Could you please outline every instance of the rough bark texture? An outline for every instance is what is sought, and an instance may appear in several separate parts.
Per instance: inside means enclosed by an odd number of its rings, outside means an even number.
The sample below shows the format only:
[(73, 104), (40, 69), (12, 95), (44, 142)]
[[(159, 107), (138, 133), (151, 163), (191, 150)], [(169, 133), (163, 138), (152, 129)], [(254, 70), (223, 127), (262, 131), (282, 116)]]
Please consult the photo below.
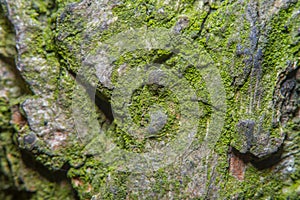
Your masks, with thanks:
[[(300, 189), (300, 2), (296, 0), (152, 0), (143, 1), (111, 0), (65, 0), (0, 0), (0, 182), (0, 199), (299, 199)], [(198, 121), (191, 122), (199, 125), (192, 142), (173, 163), (167, 157), (163, 158), (167, 165), (159, 166), (150, 163), (143, 165), (135, 160), (131, 163), (124, 161), (115, 153), (106, 158), (107, 148), (117, 146), (125, 152), (133, 152), (137, 155), (150, 151), (150, 147), (159, 153), (161, 147), (175, 140), (187, 114), (180, 110), (182, 105), (192, 108), (195, 101), (199, 109)], [(128, 106), (131, 122), (119, 120), (120, 111), (112, 112), (111, 104), (118, 108), (123, 108), (120, 86), (128, 86), (139, 78), (121, 81), (131, 69), (140, 67), (140, 77), (150, 63), (162, 66), (165, 71), (171, 69), (178, 72), (178, 84), (187, 82), (195, 92), (195, 96), (171, 90), (156, 84), (163, 80), (164, 74), (150, 74), (148, 82), (134, 89)], [(160, 42), (156, 44), (147, 41), (151, 35), (151, 29), (160, 33), (169, 30), (172, 37), (156, 36)], [(219, 80), (224, 90), (215, 91), (221, 99), (215, 99), (214, 91), (221, 85), (207, 83), (208, 79), (215, 84)], [(194, 66), (194, 58), (184, 59), (186, 55), (200, 56), (199, 66)], [(83, 86), (89, 95), (75, 92)], [(147, 171), (124, 170), (124, 168), (145, 169), (146, 165)], [(216, 138), (210, 135), (218, 130), (221, 134)], [(212, 120), (225, 119), (215, 126)], [(183, 51), (178, 53), (177, 48), (185, 46)], [(93, 103), (97, 111), (91, 112)], [(148, 36), (137, 40), (136, 36)], [(214, 66), (218, 71), (209, 71)], [(83, 123), (75, 120), (82, 117)], [(169, 48), (172, 43), (176, 48)], [(135, 49), (130, 42), (134, 41)], [(115, 46), (109, 49), (114, 41)], [(148, 47), (142, 46), (144, 41)], [(214, 140), (207, 145), (202, 144)], [(95, 88), (95, 93), (89, 88)]]

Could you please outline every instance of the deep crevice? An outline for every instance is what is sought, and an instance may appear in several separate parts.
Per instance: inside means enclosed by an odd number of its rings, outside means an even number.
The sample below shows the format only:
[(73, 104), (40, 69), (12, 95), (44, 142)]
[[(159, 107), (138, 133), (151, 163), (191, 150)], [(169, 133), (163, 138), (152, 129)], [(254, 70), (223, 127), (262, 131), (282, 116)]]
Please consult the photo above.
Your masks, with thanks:
[(59, 170), (55, 170), (55, 171), (50, 170), (41, 163), (35, 160), (34, 156), (30, 153), (24, 150), (20, 150), (21, 155), (21, 159), (25, 166), (34, 171), (50, 182), (57, 183), (65, 182), (68, 183), (69, 187), (72, 192), (73, 196), (75, 200), (79, 200), (79, 196), (76, 190), (73, 188), (71, 184), (71, 180), (67, 177), (67, 173), (70, 168), (70, 167), (69, 163), (65, 163)]
[(73, 71), (69, 70), (68, 71), (74, 79), (79, 82), (79, 84), (83, 86), (85, 88), (86, 92), (89, 96), (91, 100), (95, 100), (95, 105), (102, 111), (106, 118), (108, 123), (112, 123), (114, 120), (112, 108), (110, 102), (109, 104), (109, 99), (108, 99), (99, 91), (89, 83), (82, 77), (80, 75), (76, 75)]
[(282, 160), (283, 148), (283, 143), (278, 149), (277, 151), (267, 156), (260, 158), (256, 156), (249, 152), (245, 153), (240, 153), (238, 150), (233, 147), (231, 149), (232, 153), (240, 159), (246, 164), (251, 163), (256, 169), (261, 170), (267, 169), (277, 164)]
[(19, 200), (27, 200), (32, 199), (33, 195), (34, 197), (35, 192), (32, 192), (24, 190), (19, 190), (16, 188), (8, 188), (6, 189), (5, 189), (1, 191), (6, 196), (4, 197), (8, 197), (8, 199)]
[[(21, 75), (20, 71), (17, 68), (15, 58), (16, 60), (15, 56), (17, 56), (17, 51), (16, 47), (14, 47), (16, 54), (7, 56), (0, 54), (0, 60), (2, 61), (9, 66), (8, 70), (12, 72), (15, 76), (15, 82), (17, 86), (21, 89), (21, 94), (32, 94), (32, 92), (29, 87), (29, 86), (25, 80)], [(9, 33), (13, 34), (13, 35), (16, 40), (16, 35), (15, 31), (14, 26), (8, 18), (8, 17), (3, 14), (4, 12), (2, 5), (0, 5), (0, 16), (4, 21), (6, 25), (8, 28)]]
[[(213, 10), (214, 9), (210, 6), (209, 5), (209, 9), (206, 16), (204, 18), (201, 24), (200, 29), (196, 35), (192, 37), (193, 40), (197, 40), (195, 39), (200, 38), (201, 35), (203, 30), (204, 30), (206, 22), (209, 16)], [(204, 3), (207, 4), (209, 3)]]
[(30, 88), (28, 84), (25, 80), (21, 75), (20, 71), (17, 69), (16, 65), (15, 60), (14, 58), (4, 57), (4, 56), (0, 54), (0, 60), (4, 62), (5, 63), (11, 67), (7, 68), (10, 71), (14, 74), (15, 78), (15, 80), (14, 80), (16, 84), (21, 90), (21, 94), (24, 94), (33, 95), (33, 93), (30, 89)]
[(171, 59), (174, 54), (175, 53), (171, 52), (170, 53), (160, 56), (157, 58), (153, 60), (153, 63), (159, 64), (163, 64), (170, 59)]
[(61, 182), (65, 180), (67, 180), (67, 174), (66, 174), (70, 167), (70, 165), (69, 164), (65, 164), (62, 168), (56, 171), (52, 171), (47, 168), (41, 163), (35, 160), (34, 156), (30, 153), (24, 150), (21, 150), (21, 159), (27, 167), (37, 172), (42, 176), (48, 180), (50, 182), (60, 183)]

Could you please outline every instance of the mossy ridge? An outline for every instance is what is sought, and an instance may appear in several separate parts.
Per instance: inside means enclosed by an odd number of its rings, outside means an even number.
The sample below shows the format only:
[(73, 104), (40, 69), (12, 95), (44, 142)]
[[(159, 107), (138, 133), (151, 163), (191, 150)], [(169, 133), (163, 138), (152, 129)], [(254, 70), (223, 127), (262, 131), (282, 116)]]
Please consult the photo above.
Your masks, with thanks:
[[(128, 62), (128, 60), (133, 61), (135, 61), (135, 63), (132, 63), (132, 65), (138, 64), (139, 65), (144, 64), (142, 63), (146, 64), (148, 62), (143, 61), (143, 59), (140, 60), (135, 58), (140, 57), (136, 55), (134, 60), (130, 59), (127, 59)], [(168, 53), (162, 52), (158, 52), (158, 54), (156, 53), (155, 52), (154, 57), (160, 57)], [(109, 35), (113, 33), (114, 34), (117, 32), (113, 31), (113, 28), (112, 28), (105, 32), (107, 32), (107, 38), (109, 38)], [(101, 40), (104, 41), (105, 41), (106, 37), (104, 35), (106, 34), (101, 34)], [(123, 62), (115, 63), (113, 64), (119, 65), (124, 64), (124, 60)], [(147, 61), (150, 57), (146, 52), (146, 54), (148, 56), (144, 56), (144, 59), (145, 57)], [(174, 19), (172, 23), (171, 25), (170, 23), (169, 28), (173, 24), (174, 25), (176, 19)], [(121, 27), (116, 26), (117, 30), (123, 30), (119, 28)], [(116, 12), (117, 15), (124, 12)], [(125, 63), (127, 64), (131, 64), (130, 62)], [(118, 19), (120, 19), (120, 16), (118, 16)], [(150, 24), (154, 22), (152, 21), (151, 21)], [(156, 26), (159, 27), (160, 27), (160, 25)], [(130, 54), (129, 57), (132, 57)], [(122, 58), (118, 59), (121, 60), (122, 60)], [(192, 77), (195, 78), (196, 78), (196, 76)], [(205, 16), (204, 14), (202, 18)], [(199, 23), (199, 27), (200, 29), (200, 25)], [(190, 72), (190, 76), (192, 76), (191, 74)], [(139, 25), (138, 27), (140, 27)], [(152, 60), (151, 58), (150, 60)], [(195, 82), (197, 82), (196, 80)], [(201, 106), (203, 106), (202, 104)], [(127, 56), (128, 58), (128, 55)], [(188, 75), (188, 72), (187, 73)]]
[[(265, 97), (263, 104), (267, 105), (273, 98), (272, 93), (274, 89), (278, 73), (286, 67), (286, 60), (293, 59), (291, 49), (286, 51), (289, 47), (291, 42), (289, 33), (283, 34), (279, 31), (283, 29), (286, 21), (291, 15), (293, 10), (299, 7), (299, 3), (292, 5), (287, 9), (282, 9), (277, 16), (272, 19), (270, 25), (272, 30), (267, 34), (270, 34), (266, 47), (264, 47), (263, 74), (272, 74), (268, 77), (264, 76), (262, 81), (266, 91), (270, 90), (270, 94)], [(226, 175), (228, 178), (226, 183), (222, 183), (224, 190), (221, 190), (226, 198), (231, 198), (233, 193), (237, 194), (238, 198), (272, 198), (276, 197), (285, 199), (288, 195), (282, 193), (282, 189), (283, 185), (281, 177), (270, 169), (260, 171), (250, 165), (246, 170), (245, 179), (242, 183), (230, 175)], [(235, 101), (236, 95), (233, 99), (230, 94), (238, 94), (238, 90), (242, 89), (242, 94), (247, 96), (249, 82), (245, 82), (242, 88), (232, 86), (233, 80), (228, 74), (231, 74), (229, 72), (225, 73), (229, 68), (226, 69), (226, 65), (222, 65), (225, 66), (221, 68), (225, 84), (227, 85), (228, 102), (229, 108), (227, 115), (226, 126), (224, 130), (224, 133), (219, 142), (216, 149), (219, 154), (224, 156), (228, 150), (226, 146), (232, 142), (232, 133), (236, 132), (234, 124), (236, 124), (238, 119), (241, 119), (239, 112), (240, 103)], [(226, 174), (227, 168), (227, 162), (223, 161), (219, 162), (218, 170), (220, 174)], [(217, 53), (215, 48), (210, 49), (209, 45), (206, 46), (213, 58), (217, 59), (220, 55)], [(280, 57), (273, 57), (272, 51), (277, 52), (278, 49), (283, 49), (278, 52), (284, 54)], [(278, 133), (278, 131), (267, 126), (275, 137)], [(257, 185), (257, 184), (261, 184), (263, 189), (261, 191)], [(225, 42), (226, 49), (225, 53), (230, 52)], [(265, 124), (271, 124), (270, 117)], [(230, 188), (230, 192), (226, 195), (227, 188)], [(257, 115), (261, 114), (261, 111), (257, 111)], [(276, 66), (281, 66), (280, 69), (274, 67)], [(278, 47), (274, 50), (274, 45)], [(235, 48), (232, 48), (233, 52), (235, 52)], [(278, 59), (282, 57), (287, 59)], [(224, 63), (228, 62), (226, 58)], [(290, 196), (291, 198), (295, 193)], [(285, 52), (291, 52), (289, 54)], [(265, 106), (261, 108), (267, 108)], [(233, 115), (235, 112), (237, 115)], [(270, 116), (273, 113), (269, 113)], [(265, 66), (270, 66), (269, 68)]]
[[(200, 12), (192, 11), (194, 8), (194, 3), (190, 2), (187, 5), (177, 9), (177, 10), (173, 7), (165, 5), (161, 2), (156, 4), (154, 1), (148, 1), (144, 2), (125, 2), (120, 5), (116, 6), (113, 10), (118, 17), (118, 21), (102, 34), (101, 40), (104, 41), (113, 33), (115, 34), (123, 30), (119, 27), (126, 25), (125, 31), (127, 29), (128, 25), (132, 23), (133, 27), (139, 28), (143, 26), (154, 28), (167, 28), (171, 29), (174, 25), (178, 19), (181, 14), (187, 13), (189, 18), (195, 21), (191, 22), (192, 26), (188, 26), (185, 30), (193, 29), (194, 33), (200, 30), (201, 26), (201, 21), (207, 16), (207, 11)], [(172, 68), (181, 68), (179, 65), (180, 61), (182, 65), (188, 65), (185, 61), (182, 62), (179, 57), (174, 56), (170, 55), (171, 53), (165, 50), (151, 50), (150, 52), (145, 50), (138, 50), (140, 51), (131, 52), (121, 56), (114, 64), (115, 65), (113, 74), (112, 75), (112, 79), (114, 83), (117, 83), (118, 76), (117, 69), (122, 65), (126, 64), (126, 68), (130, 68), (138, 66), (146, 65), (149, 63), (154, 63), (161, 58), (167, 56), (166, 64)], [(161, 15), (156, 12), (161, 12), (161, 8), (162, 10), (166, 6), (168, 7), (167, 11), (171, 10), (173, 14), (169, 16), (167, 14)], [(204, 86), (200, 86), (205, 89), (205, 85), (201, 80), (199, 81), (196, 75), (192, 75), (188, 73), (195, 78), (194, 82), (201, 82)], [(195, 23), (196, 20), (196, 19), (201, 19), (200, 22)], [(151, 11), (148, 10), (148, 14), (146, 9), (152, 7)], [(203, 94), (203, 91), (198, 90), (198, 95), (199, 93)], [(201, 107), (205, 107), (200, 101)], [(207, 127), (203, 123), (203, 128)], [(179, 2), (184, 4), (187, 2)], [(204, 108), (209, 111), (209, 108)], [(136, 15), (138, 17), (132, 17)], [(116, 135), (122, 135), (122, 133)], [(141, 21), (136, 21), (140, 19)], [(164, 19), (163, 21), (161, 17)]]
[[(121, 12), (119, 11), (119, 12), (117, 12), (118, 15), (119, 13), (126, 13), (126, 12)], [(139, 26), (139, 24), (138, 23), (136, 23), (136, 21), (134, 21), (136, 25), (137, 24)], [(118, 30), (123, 30), (119, 28), (117, 25), (116, 27), (118, 27)], [(105, 40), (105, 37), (102, 37), (103, 40)], [(153, 24), (153, 21), (150, 22), (151, 24)], [(112, 33), (115, 33), (115, 32), (112, 32)], [(121, 64), (124, 64), (121, 62)], [(138, 64), (141, 64), (141, 63), (138, 63)], [(159, 27), (159, 25), (157, 27)], [(198, 28), (200, 28), (199, 26)], [(109, 34), (107, 34), (108, 36)], [(196, 80), (195, 82), (197, 82)], [(173, 22), (174, 25), (174, 22)], [(119, 17), (120, 18), (120, 17)], [(142, 62), (143, 63), (143, 62)]]
[[(11, 107), (22, 102), (25, 97), (14, 96), (10, 96), (8, 101), (4, 106), (8, 112), (4, 115), (8, 116), (9, 121), (5, 121), (5, 125), (1, 125), (1, 129), (6, 129), (1, 131), (1, 143), (5, 143), (5, 147), (9, 154), (2, 157), (7, 159), (8, 165), (10, 168), (9, 176), (12, 176), (12, 181), (8, 184), (6, 189), (7, 195), (5, 198), (19, 198), (17, 197), (36, 199), (58, 199), (56, 198), (70, 199), (74, 198), (73, 193), (67, 182), (58, 183), (54, 181), (48, 180), (37, 172), (38, 170), (28, 167), (35, 164), (25, 162), (32, 162), (29, 160), (23, 160), (23, 155), (18, 147), (18, 141), (16, 131), (21, 131), (19, 126), (10, 124), (10, 118), (12, 114), (9, 109)], [(33, 49), (24, 54), (23, 53), (24, 58), (31, 57), (37, 54), (42, 54), (46, 60), (48, 60), (51, 65), (57, 66), (57, 62), (53, 50), (54, 47), (51, 29), (50, 26), (42, 30), (44, 31), (31, 32), (31, 36), (35, 38), (34, 42), (28, 41)], [(51, 24), (50, 16), (53, 5), (52, 1), (27, 2), (27, 4), (31, 6), (22, 9), (27, 10), (26, 14), (30, 15), (34, 21), (43, 21)], [(23, 73), (24, 77), (30, 77), (34, 79), (37, 78), (37, 81), (42, 81), (35, 76), (40, 74), (30, 71)], [(7, 43), (5, 47), (9, 48), (10, 43), (14, 43), (15, 37), (4, 39)], [(42, 159), (43, 155), (35, 160), (41, 160), (42, 164), (45, 160), (49, 161), (49, 158)], [(18, 194), (14, 192), (14, 194), (9, 194), (14, 190), (18, 190), (21, 196), (17, 196)], [(30, 130), (23, 127), (21, 132), (29, 132)], [(56, 78), (54, 78), (51, 83), (52, 85), (56, 85)], [(10, 186), (14, 189), (11, 192), (9, 184), (13, 184)], [(1, 108), (1, 116), (4, 111)], [(2, 28), (7, 28), (1, 24)], [(1, 121), (6, 118), (1, 118)], [(9, 56), (16, 56), (14, 54)], [(12, 68), (16, 66), (9, 66)], [(49, 168), (54, 167), (50, 165)], [(5, 83), (3, 85), (5, 88)]]
[[(129, 109), (132, 113), (134, 123), (142, 125), (141, 122), (142, 116), (143, 113), (147, 115), (149, 106), (156, 103), (161, 104), (164, 109), (169, 110), (168, 105), (164, 102), (169, 101), (174, 103), (174, 105), (171, 109), (168, 115), (171, 118), (168, 124), (167, 123), (161, 131), (160, 130), (160, 135), (169, 135), (176, 130), (176, 125), (173, 123), (177, 120), (179, 113), (178, 114), (179, 108), (178, 102), (175, 95), (170, 91), (168, 91), (168, 88), (162, 88), (157, 91), (150, 88), (154, 86), (145, 86), (142, 88), (136, 88), (136, 91), (133, 93), (140, 93), (140, 95), (133, 94), (131, 105)], [(149, 51), (143, 50), (138, 50), (140, 51), (131, 52), (121, 56), (114, 64), (116, 69), (123, 64), (127, 65), (125, 71), (134, 68), (144, 66), (152, 66), (148, 63), (154, 63), (158, 60), (166, 55), (168, 56), (172, 53), (166, 50), (153, 50)], [(203, 80), (200, 80), (202, 76), (198, 73), (192, 74), (199, 71), (193, 67), (193, 70), (187, 69), (184, 76), (188, 77), (188, 83), (193, 84), (194, 90), (196, 84), (201, 85), (201, 89), (197, 89), (197, 95), (202, 96), (209, 103), (209, 99), (205, 93), (205, 84)], [(184, 63), (184, 65), (189, 65), (179, 56), (173, 56), (164, 64), (168, 68), (178, 68), (178, 63)], [(118, 85), (118, 74), (117, 70), (114, 70), (113, 75), (113, 83)], [(124, 139), (128, 142), (133, 144), (136, 142), (130, 141), (131, 136), (127, 135)], [(117, 129), (115, 135), (122, 136), (127, 133), (121, 132), (120, 134), (117, 130), (122, 131)], [(199, 105), (207, 110), (204, 104), (200, 102)], [(125, 145), (123, 140), (122, 144), (121, 146)], [(204, 122), (203, 127), (206, 126)]]
[[(1, 199), (14, 199), (18, 198), (27, 199), (56, 199), (60, 197), (67, 199), (73, 199), (73, 195), (68, 183), (66, 182), (57, 183), (54, 181), (50, 181), (37, 172), (35, 168), (32, 167), (33, 163), (31, 163), (32, 160), (25, 159), (18, 146), (17, 132), (20, 131), (20, 126), (11, 124), (11, 119), (13, 114), (11, 108), (17, 105), (11, 102), (18, 101), (14, 99), (19, 97), (9, 92), (7, 97), (0, 97), (0, 141), (1, 149), (0, 153), (1, 157), (0, 162), (0, 169), (1, 167), (0, 177), (1, 181), (0, 194)], [(0, 83), (1, 87), (0, 90), (10, 88), (7, 84), (11, 84), (14, 79), (3, 80), (1, 74)], [(7, 67), (2, 65), (2, 61), (0, 61), (0, 69)], [(9, 70), (8, 73), (12, 73)]]
[[(202, 82), (201, 88), (205, 88), (205, 84), (204, 86), (203, 81), (201, 81), (197, 80), (201, 77), (196, 78), (198, 77), (190, 72), (186, 72), (186, 76), (190, 76), (190, 80), (194, 79), (196, 79), (190, 82), (194, 82), (195, 86), (197, 82)], [(134, 61), (138, 64), (140, 65), (148, 62), (145, 62), (145, 60), (149, 60), (149, 56), (144, 57), (147, 59), (143, 60), (144, 59), (140, 60), (135, 58), (137, 58), (136, 55), (134, 60), (128, 59), (126, 60)], [(114, 63), (114, 64), (119, 65), (124, 64), (124, 60), (123, 62), (118, 62)], [(162, 55), (165, 53), (161, 52), (160, 53), (153, 56), (157, 56), (160, 57), (160, 54)], [(110, 28), (107, 32), (114, 33), (115, 35), (115, 31), (112, 31)], [(102, 34), (102, 40), (104, 41), (106, 37), (105, 38)], [(123, 30), (119, 28), (121, 27), (115, 26), (119, 29), (117, 30)], [(117, 15), (121, 13), (122, 12), (116, 12)], [(164, 192), (163, 192), (162, 196), (164, 196), (166, 191)], [(176, 63), (176, 59), (174, 60), (173, 58), (174, 62), (175, 63)], [(130, 62), (129, 62), (125, 63), (128, 64), (130, 65)], [(209, 113), (209, 108), (206, 109), (208, 110), (207, 112)], [(200, 29), (200, 23), (198, 28)], [(154, 21), (151, 21), (151, 25), (153, 22)], [(203, 125), (203, 129), (205, 126), (206, 125)], [(200, 93), (201, 93), (201, 91), (197, 91)], [(156, 26), (159, 27), (160, 27), (160, 25)], [(106, 34), (109, 36), (109, 33)], [(173, 24), (174, 26), (174, 22), (175, 22), (174, 20)], [(131, 56), (129, 55), (129, 57), (133, 57)], [(203, 106), (200, 102), (201, 106)], [(116, 176), (118, 176), (117, 173)], [(122, 59), (121, 57), (120, 60)], [(205, 16), (204, 14), (203, 16)], [(203, 95), (202, 93), (201, 95)], [(158, 179), (157, 181), (159, 181)], [(120, 20), (120, 17), (119, 18)], [(170, 26), (171, 28), (171, 25)], [(121, 134), (122, 136), (122, 133)]]
[[(222, 141), (223, 139), (222, 145), (227, 144), (230, 142), (231, 138), (230, 136), (232, 132), (235, 132), (234, 126), (230, 126), (230, 125), (226, 128), (229, 134), (224, 134), (226, 135), (228, 135), (220, 140)], [(229, 115), (228, 120), (232, 121), (231, 122), (227, 124), (236, 124), (238, 122), (233, 120), (234, 119), (239, 119), (241, 118), (237, 116), (237, 117), (232, 118), (232, 115)], [(231, 77), (229, 80), (231, 79), (231, 81), (225, 81), (224, 80), (225, 84), (229, 84), (227, 88), (231, 88), (232, 81), (232, 78)], [(245, 94), (243, 95), (247, 94), (247, 85), (249, 85), (249, 83), (245, 82), (243, 87), (245, 88), (244, 91)], [(265, 105), (271, 98), (272, 100), (272, 96), (269, 95), (265, 101)], [(244, 36), (243, 35), (241, 36), (245, 41), (248, 37), (247, 32)], [(238, 66), (242, 63), (241, 60), (243, 59), (237, 59), (236, 63), (241, 63), (236, 65)], [(232, 113), (237, 111), (236, 109), (232, 109), (237, 106), (233, 106), (235, 107), (231, 107)], [(224, 149), (224, 152), (222, 149), (223, 155), (226, 155), (227, 149)], [(276, 74), (273, 74), (274, 81), (277, 78)], [(228, 75), (224, 74), (224, 71), (223, 73), (223, 77), (229, 77)], [(273, 89), (272, 85), (270, 87), (266, 86), (267, 87), (266, 91), (269, 88)], [(230, 92), (229, 90), (229, 94), (232, 94), (234, 93), (232, 89)], [(236, 104), (236, 102), (232, 102), (231, 105)], [(231, 52), (235, 52), (235, 48), (231, 49), (234, 50)], [(252, 193), (248, 195), (250, 196), (254, 194), (255, 193)], [(231, 33), (227, 35), (232, 35), (232, 33)], [(273, 183), (274, 185), (274, 182), (272, 182), (271, 187)], [(269, 119), (266, 121), (269, 121), (270, 117)], [(271, 123), (267, 123), (265, 124), (269, 124)], [(226, 163), (225, 161), (225, 165), (226, 167)], [(281, 187), (277, 187), (275, 188), (279, 188)], [(247, 189), (246, 185), (245, 188)], [(214, 57), (217, 58), (217, 56)], [(260, 111), (257, 112), (260, 113)], [(280, 51), (283, 52), (285, 51)], [(271, 127), (266, 127), (269, 128)], [(204, 46), (206, 46), (205, 44)], [(214, 54), (213, 52), (212, 54)], [(230, 99), (230, 95), (229, 96)], [(246, 44), (246, 41), (245, 42)]]

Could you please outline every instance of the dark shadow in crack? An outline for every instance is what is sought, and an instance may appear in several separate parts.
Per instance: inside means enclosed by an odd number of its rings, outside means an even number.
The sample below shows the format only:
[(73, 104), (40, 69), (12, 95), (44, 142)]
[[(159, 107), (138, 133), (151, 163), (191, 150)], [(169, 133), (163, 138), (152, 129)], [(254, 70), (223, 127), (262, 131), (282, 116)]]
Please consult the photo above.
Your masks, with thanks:
[(283, 143), (278, 149), (277, 151), (267, 156), (260, 158), (259, 158), (251, 153), (249, 152), (245, 153), (241, 153), (236, 149), (233, 146), (231, 150), (233, 154), (234, 154), (246, 164), (249, 163), (251, 163), (256, 169), (261, 170), (267, 169), (279, 163), (282, 159), (283, 147)]
[(79, 200), (80, 199), (78, 194), (76, 190), (75, 191), (71, 184), (71, 180), (67, 177), (67, 173), (70, 168), (70, 167), (69, 163), (65, 163), (60, 169), (53, 171), (50, 170), (41, 163), (35, 160), (34, 156), (30, 153), (24, 150), (21, 150), (21, 158), (23, 162), (26, 166), (27, 167), (38, 173), (44, 178), (50, 182), (57, 183), (66, 182), (69, 186), (75, 200)]

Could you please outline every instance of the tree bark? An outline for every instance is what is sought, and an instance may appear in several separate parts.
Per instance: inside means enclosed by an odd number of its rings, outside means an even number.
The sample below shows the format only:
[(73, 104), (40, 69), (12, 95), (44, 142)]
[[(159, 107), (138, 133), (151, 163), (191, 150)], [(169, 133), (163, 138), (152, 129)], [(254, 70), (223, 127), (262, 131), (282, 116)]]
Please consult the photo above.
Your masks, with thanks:
[(0, 199), (298, 199), (300, 195), (300, 69), (300, 2), (296, 0), (196, 0), (192, 1), (162, 0), (137, 1), (117, 0), (66, 0), (0, 0)]

